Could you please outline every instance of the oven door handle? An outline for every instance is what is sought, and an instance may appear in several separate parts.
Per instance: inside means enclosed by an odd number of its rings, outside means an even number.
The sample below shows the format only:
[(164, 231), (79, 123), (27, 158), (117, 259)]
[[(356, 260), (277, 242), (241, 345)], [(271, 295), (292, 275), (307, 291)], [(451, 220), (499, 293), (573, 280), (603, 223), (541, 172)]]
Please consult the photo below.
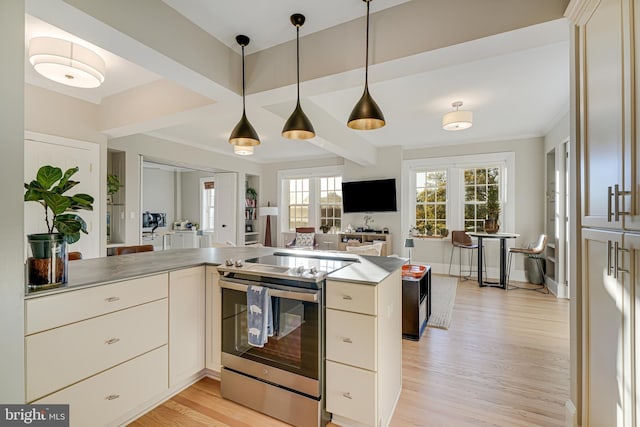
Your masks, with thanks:
[[(269, 295), (275, 297), (302, 301), (314, 303), (318, 303), (318, 292), (303, 292), (287, 290), (278, 289), (262, 285), (256, 285), (265, 287), (269, 289)], [(238, 291), (246, 293), (250, 284), (229, 281), (227, 280), (220, 280), (219, 284), (221, 288)]]

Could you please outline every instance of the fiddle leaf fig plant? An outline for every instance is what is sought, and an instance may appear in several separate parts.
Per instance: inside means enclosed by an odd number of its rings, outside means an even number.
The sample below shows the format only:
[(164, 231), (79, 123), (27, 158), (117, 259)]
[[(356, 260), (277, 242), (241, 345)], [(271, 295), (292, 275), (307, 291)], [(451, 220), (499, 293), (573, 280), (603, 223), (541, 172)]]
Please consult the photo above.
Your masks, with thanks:
[(26, 191), (24, 195), (25, 202), (30, 201), (36, 202), (43, 206), (45, 213), (45, 222), (49, 235), (57, 231), (67, 243), (71, 244), (79, 240), (82, 233), (88, 234), (86, 222), (75, 212), (79, 210), (87, 210), (92, 211), (94, 198), (87, 194), (80, 193), (70, 196), (63, 194), (80, 183), (70, 179), (79, 169), (78, 167), (70, 168), (63, 173), (61, 168), (47, 165), (39, 169), (35, 180), (24, 184)]

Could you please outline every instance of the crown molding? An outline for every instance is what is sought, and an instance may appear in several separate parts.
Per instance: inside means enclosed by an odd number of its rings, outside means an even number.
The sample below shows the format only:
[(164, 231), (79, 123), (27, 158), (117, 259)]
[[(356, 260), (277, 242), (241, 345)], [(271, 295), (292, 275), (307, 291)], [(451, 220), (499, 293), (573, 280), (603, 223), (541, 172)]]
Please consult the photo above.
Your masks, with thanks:
[(564, 16), (574, 23), (576, 25), (584, 25), (588, 20), (595, 10), (600, 4), (601, 0), (571, 0), (567, 7), (565, 11)]

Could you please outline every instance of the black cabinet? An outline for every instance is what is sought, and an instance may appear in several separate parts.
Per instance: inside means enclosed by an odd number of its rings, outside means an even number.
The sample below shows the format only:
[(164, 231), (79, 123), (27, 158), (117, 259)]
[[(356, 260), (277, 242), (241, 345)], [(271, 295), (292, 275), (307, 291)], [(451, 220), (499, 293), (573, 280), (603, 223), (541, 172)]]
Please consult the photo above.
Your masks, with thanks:
[(431, 266), (425, 266), (426, 270), (420, 277), (406, 276), (402, 276), (402, 328), (403, 338), (414, 340), (419, 340), (424, 329), (431, 314)]

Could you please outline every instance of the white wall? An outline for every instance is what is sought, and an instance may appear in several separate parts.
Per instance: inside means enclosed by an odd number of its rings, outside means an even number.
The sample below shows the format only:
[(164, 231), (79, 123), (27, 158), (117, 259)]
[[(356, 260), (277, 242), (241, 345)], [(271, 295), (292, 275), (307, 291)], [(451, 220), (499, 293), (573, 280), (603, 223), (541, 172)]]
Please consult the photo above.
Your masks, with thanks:
[(182, 172), (182, 184), (181, 188), (182, 198), (182, 217), (192, 222), (201, 223), (200, 178), (213, 178), (214, 174), (200, 171), (195, 171), (193, 172)]
[(0, 2), (0, 38), (4, 41), (0, 45), (0, 55), (3, 59), (0, 69), (0, 131), (2, 138), (2, 154), (0, 158), (0, 179), (2, 183), (2, 218), (5, 226), (0, 229), (0, 239), (3, 243), (0, 247), (0, 336), (2, 359), (0, 366), (0, 403), (24, 403), (24, 298), (24, 249), (23, 206), (24, 150), (23, 146), (24, 128), (24, 24), (25, 5), (23, 0)]
[(176, 208), (175, 210), (176, 201), (175, 172), (149, 167), (144, 167), (143, 172), (143, 180), (144, 184), (143, 191), (143, 195), (142, 212), (166, 213), (166, 229), (170, 230), (172, 224), (176, 219)]

